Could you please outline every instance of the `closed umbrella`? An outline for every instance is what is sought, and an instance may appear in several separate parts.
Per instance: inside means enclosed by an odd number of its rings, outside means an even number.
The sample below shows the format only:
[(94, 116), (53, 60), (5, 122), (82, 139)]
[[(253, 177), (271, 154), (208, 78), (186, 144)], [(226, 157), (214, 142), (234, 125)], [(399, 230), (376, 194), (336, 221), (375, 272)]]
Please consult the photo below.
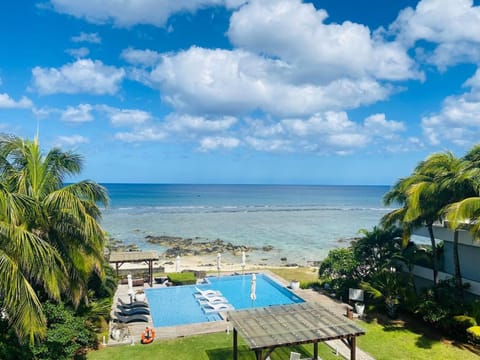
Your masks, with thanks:
[(253, 308), (253, 304), (256, 299), (256, 275), (254, 274), (252, 274), (251, 282), (251, 286), (250, 297), (252, 301), (252, 306)]
[(132, 302), (132, 298), (134, 294), (133, 286), (132, 275), (130, 274), (127, 275), (128, 290), (128, 294), (130, 297), (130, 302)]
[(219, 275), (221, 268), (221, 255), (219, 252), (217, 255), (217, 267), (218, 275)]
[(177, 255), (175, 265), (175, 270), (177, 273), (180, 272), (180, 260), (181, 260), (179, 255)]

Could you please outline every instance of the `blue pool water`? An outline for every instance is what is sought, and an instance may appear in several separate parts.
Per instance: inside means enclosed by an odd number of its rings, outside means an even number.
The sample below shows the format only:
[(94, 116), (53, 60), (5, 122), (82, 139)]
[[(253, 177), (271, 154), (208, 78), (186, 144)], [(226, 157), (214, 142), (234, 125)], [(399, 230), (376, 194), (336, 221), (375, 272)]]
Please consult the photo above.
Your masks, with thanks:
[[(197, 285), (198, 289), (205, 290), (209, 289), (220, 291), (232, 306), (237, 310), (255, 307), (262, 307), (276, 305), (282, 305), (303, 302), (305, 301), (284, 287), (277, 283), (267, 276), (263, 274), (257, 274), (256, 279), (256, 299), (253, 303), (250, 297), (251, 281), (251, 274), (246, 275), (242, 275), (215, 277), (208, 278), (208, 284)], [(155, 327), (171, 326), (221, 320), (218, 313), (205, 313), (200, 305), (194, 295), (196, 293), (195, 286), (179, 286), (160, 288), (146, 289), (146, 295), (150, 306), (152, 318)]]

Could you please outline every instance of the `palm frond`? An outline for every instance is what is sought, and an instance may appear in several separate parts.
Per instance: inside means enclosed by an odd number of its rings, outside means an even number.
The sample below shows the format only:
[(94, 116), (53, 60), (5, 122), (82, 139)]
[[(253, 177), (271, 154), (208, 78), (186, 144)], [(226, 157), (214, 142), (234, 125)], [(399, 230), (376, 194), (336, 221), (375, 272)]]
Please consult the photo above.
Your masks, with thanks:
[(32, 343), (36, 337), (43, 337), (46, 330), (46, 321), (43, 313), (41, 304), (34, 290), (30, 284), (27, 277), (23, 274), (15, 261), (4, 252), (0, 250), (0, 287), (3, 299), (3, 305), (9, 322), (16, 332), (21, 341), (28, 339)]

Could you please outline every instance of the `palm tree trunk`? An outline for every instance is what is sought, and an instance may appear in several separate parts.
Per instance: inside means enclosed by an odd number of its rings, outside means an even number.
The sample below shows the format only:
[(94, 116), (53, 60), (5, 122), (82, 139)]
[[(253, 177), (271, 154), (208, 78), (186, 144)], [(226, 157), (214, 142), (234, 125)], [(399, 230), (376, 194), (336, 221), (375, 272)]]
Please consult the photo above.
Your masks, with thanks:
[(434, 289), (436, 289), (438, 284), (438, 279), (437, 258), (437, 252), (435, 238), (433, 232), (433, 223), (428, 223), (427, 226), (430, 237), (432, 250), (431, 255), (432, 253), (432, 263), (433, 277)]
[(458, 230), (455, 230), (454, 234), (453, 251), (453, 256), (455, 275), (455, 284), (456, 292), (458, 299), (459, 300), (463, 302), (464, 298), (463, 287), (461, 272), (460, 267), (459, 255), (458, 250), (458, 246), (459, 234)]

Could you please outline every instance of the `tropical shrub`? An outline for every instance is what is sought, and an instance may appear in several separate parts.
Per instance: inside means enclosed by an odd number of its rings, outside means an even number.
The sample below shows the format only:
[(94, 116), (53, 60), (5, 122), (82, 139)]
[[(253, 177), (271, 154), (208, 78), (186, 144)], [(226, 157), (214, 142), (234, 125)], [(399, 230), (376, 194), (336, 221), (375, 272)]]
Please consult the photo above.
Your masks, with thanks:
[(395, 255), (399, 253), (401, 249), (401, 240), (402, 230), (395, 226), (383, 227), (379, 227), (375, 226), (371, 231), (361, 228), (360, 232), (363, 236), (352, 243), (352, 247), (357, 264), (356, 271), (362, 279), (366, 280), (374, 273), (386, 268), (394, 265), (393, 260)]
[(396, 318), (398, 309), (401, 302), (405, 297), (405, 293), (408, 283), (403, 273), (401, 273), (384, 269), (378, 273), (374, 274), (369, 282), (362, 282), (360, 286), (376, 301), (381, 301), (386, 310), (388, 316), (392, 318)]
[(468, 341), (475, 345), (479, 346), (480, 344), (480, 326), (472, 326), (466, 330), (467, 334), (467, 337)]
[(419, 300), (417, 309), (414, 311), (426, 322), (446, 332), (449, 332), (453, 316), (459, 313), (467, 313), (467, 308), (464, 304), (457, 301), (456, 297), (454, 279), (444, 280), (439, 282), (435, 292), (433, 288), (425, 290), (421, 295)]
[(319, 268), (319, 276), (322, 283), (327, 284), (332, 292), (338, 297), (348, 299), (348, 289), (351, 287), (356, 287), (359, 283), (359, 279), (356, 273), (356, 269), (358, 264), (352, 248), (342, 248), (330, 250), (327, 257), (322, 262)]
[(104, 262), (104, 272), (103, 276), (95, 272), (91, 274), (91, 275), (88, 281), (88, 289), (94, 291), (91, 295), (95, 298), (102, 298), (113, 297), (117, 287), (117, 283), (114, 270), (107, 262)]
[(464, 315), (457, 315), (452, 317), (451, 317), (448, 323), (447, 329), (449, 334), (458, 339), (462, 339), (462, 340), (466, 339), (467, 335), (466, 330), (471, 327), (476, 326), (477, 324), (476, 320), (472, 317)]
[(24, 344), (20, 343), (16, 333), (13, 328), (9, 325), (8, 321), (4, 319), (0, 319), (0, 359), (6, 360), (29, 359), (33, 359), (33, 355), (30, 348), (28, 344)]
[(43, 306), (45, 314), (47, 318), (47, 328), (46, 335), (42, 342), (31, 346), (31, 350), (34, 359), (39, 360), (55, 359), (64, 360), (75, 358), (85, 358), (86, 350), (97, 348), (97, 337), (95, 333), (86, 323), (85, 318), (76, 315), (73, 309), (70, 309), (62, 304), (54, 304), (50, 302), (46, 302)]
[(300, 288), (303, 289), (309, 289), (309, 288), (317, 290), (321, 288), (320, 282), (318, 281), (300, 281)]

